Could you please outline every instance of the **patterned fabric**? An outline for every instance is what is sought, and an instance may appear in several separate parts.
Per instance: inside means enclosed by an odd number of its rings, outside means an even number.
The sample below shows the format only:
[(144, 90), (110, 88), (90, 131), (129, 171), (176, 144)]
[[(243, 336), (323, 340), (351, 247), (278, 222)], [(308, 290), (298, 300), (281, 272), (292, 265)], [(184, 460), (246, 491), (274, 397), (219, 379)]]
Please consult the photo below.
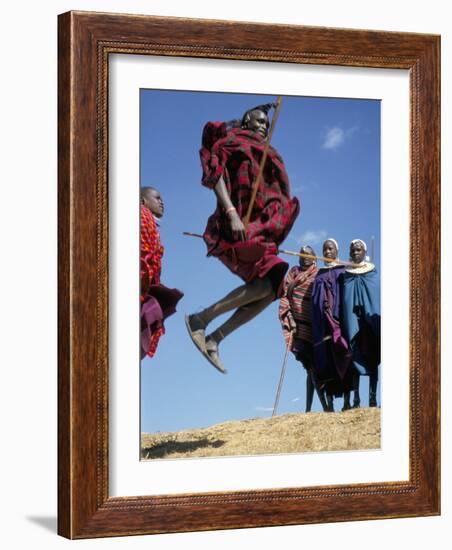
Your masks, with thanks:
[(314, 282), (312, 294), (311, 308), (312, 316), (312, 332), (314, 343), (314, 373), (321, 386), (325, 386), (328, 393), (338, 396), (351, 389), (351, 369), (349, 369), (351, 358), (351, 354), (348, 343), (342, 332), (342, 328), (340, 323), (342, 306), (341, 301), (341, 288), (344, 270), (343, 265), (331, 268), (323, 268), (319, 270)]
[(140, 215), (140, 281), (141, 285), (140, 296), (142, 307), (141, 317), (142, 351), (142, 357), (146, 355), (153, 357), (156, 351), (160, 337), (165, 332), (163, 324), (163, 316), (161, 312), (161, 308), (156, 304), (156, 300), (148, 295), (150, 286), (160, 284), (161, 266), (164, 249), (160, 240), (160, 236), (155, 218), (149, 209), (142, 205)]
[(313, 283), (318, 271), (318, 267), (314, 264), (303, 270), (298, 266), (294, 266), (289, 272), (284, 282), (284, 290), (279, 306), (279, 317), (282, 325), (285, 342), (287, 346), (289, 339), (291, 322), (296, 323), (296, 327), (292, 347), (292, 351), (297, 340), (302, 340), (312, 343), (311, 297), (312, 293)]
[[(204, 234), (208, 255), (219, 257), (225, 265), (248, 282), (254, 278), (263, 276), (275, 266), (270, 263), (259, 270), (242, 269), (241, 263), (249, 261), (249, 255), (253, 256), (251, 261), (255, 263), (266, 256), (265, 265), (269, 256), (276, 257), (277, 247), (286, 238), (300, 210), (298, 198), (291, 198), (288, 177), (282, 159), (274, 148), (269, 145), (268, 154), (259, 188), (246, 232), (247, 239), (246, 243), (235, 243), (230, 233), (229, 221), (222, 207), (218, 204), (214, 213), (209, 217)], [(246, 215), (252, 193), (252, 186), (258, 175), (260, 162), (265, 148), (265, 139), (259, 134), (239, 128), (227, 129), (226, 123), (216, 122), (208, 122), (204, 128), (200, 153), (203, 171), (202, 184), (207, 187), (213, 189), (222, 175), (231, 200), (242, 220)]]
[(155, 218), (149, 209), (142, 205), (141, 207), (140, 230), (140, 270), (141, 292), (141, 302), (143, 302), (146, 295), (151, 284), (160, 284), (161, 266), (164, 249), (160, 240), (160, 236)]

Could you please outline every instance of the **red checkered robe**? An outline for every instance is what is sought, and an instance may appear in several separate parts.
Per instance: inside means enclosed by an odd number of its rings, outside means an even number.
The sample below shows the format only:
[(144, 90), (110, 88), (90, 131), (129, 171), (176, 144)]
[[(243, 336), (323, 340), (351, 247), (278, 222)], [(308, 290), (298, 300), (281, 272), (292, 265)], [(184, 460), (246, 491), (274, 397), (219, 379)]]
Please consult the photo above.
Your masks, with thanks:
[[(300, 210), (298, 199), (291, 197), (289, 181), (282, 159), (273, 147), (269, 145), (268, 154), (259, 188), (246, 232), (247, 242), (234, 242), (230, 233), (230, 224), (223, 208), (218, 204), (214, 213), (209, 217), (204, 234), (208, 255), (216, 256), (233, 272), (240, 276), (246, 283), (256, 278), (276, 273), (277, 281), (272, 281), (275, 287), (279, 286), (288, 268), (288, 264), (276, 256), (279, 245), (287, 236)], [(241, 219), (245, 217), (251, 197), (253, 184), (257, 177), (266, 141), (260, 134), (240, 128), (227, 129), (226, 124), (221, 122), (208, 122), (204, 128), (200, 153), (203, 171), (202, 184), (207, 187), (213, 189), (222, 175), (229, 195)]]
[(311, 305), (311, 299), (314, 280), (318, 271), (317, 265), (313, 264), (307, 269), (303, 270), (298, 266), (294, 266), (289, 272), (284, 282), (284, 288), (283, 295), (280, 300), (279, 311), (279, 316), (283, 330), (284, 337), (287, 345), (289, 341), (291, 321), (295, 322), (296, 326), (292, 344), (292, 349), (295, 345), (297, 340), (313, 343), (312, 332)]
[[(140, 281), (141, 285), (140, 296), (142, 307), (151, 300), (156, 302), (155, 298), (151, 297), (148, 293), (151, 285), (160, 285), (161, 265), (164, 248), (160, 240), (160, 236), (155, 218), (149, 209), (143, 205), (141, 206), (140, 231)], [(151, 357), (155, 354), (160, 337), (164, 333), (163, 320), (158, 304), (155, 303), (154, 311), (156, 312), (155, 317), (162, 317), (162, 319), (155, 319), (154, 324), (154, 329), (151, 333), (150, 340), (149, 349), (144, 351)]]

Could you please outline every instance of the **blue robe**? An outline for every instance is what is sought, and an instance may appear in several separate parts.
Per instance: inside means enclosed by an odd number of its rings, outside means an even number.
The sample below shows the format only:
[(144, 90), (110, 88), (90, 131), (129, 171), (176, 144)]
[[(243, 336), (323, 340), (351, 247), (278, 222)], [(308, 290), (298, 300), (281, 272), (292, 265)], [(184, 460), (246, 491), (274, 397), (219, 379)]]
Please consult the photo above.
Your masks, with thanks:
[(374, 269), (366, 273), (356, 274), (345, 272), (343, 276), (342, 317), (342, 323), (345, 335), (351, 347), (354, 366), (361, 375), (369, 375), (375, 372), (380, 362), (380, 332), (381, 328), (380, 305), (380, 282), (378, 272)]

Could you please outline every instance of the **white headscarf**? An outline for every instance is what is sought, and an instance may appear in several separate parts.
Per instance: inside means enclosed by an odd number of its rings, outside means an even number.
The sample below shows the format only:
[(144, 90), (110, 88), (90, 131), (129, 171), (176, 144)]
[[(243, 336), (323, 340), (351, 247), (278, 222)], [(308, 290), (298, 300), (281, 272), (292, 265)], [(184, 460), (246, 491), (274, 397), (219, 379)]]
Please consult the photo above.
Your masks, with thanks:
[[(355, 239), (350, 242), (350, 248), (353, 244), (357, 243), (361, 243), (363, 245), (365, 253), (367, 253), (367, 244), (361, 239)], [(369, 256), (365, 255), (364, 261), (368, 262), (370, 260)]]
[[(337, 252), (337, 259), (338, 255), (339, 249), (337, 241), (333, 238), (328, 238), (324, 241), (323, 245), (324, 244), (328, 241), (330, 241), (335, 245)], [(338, 264), (334, 261), (332, 262), (324, 262), (324, 265), (328, 267), (334, 267)], [(322, 248), (322, 253), (323, 251), (323, 246)]]
[(355, 239), (351, 241), (350, 246), (350, 247), (354, 244), (358, 242), (362, 244), (364, 248), (365, 252), (367, 252), (367, 244), (361, 239)]
[(330, 241), (334, 243), (336, 247), (338, 253), (339, 251), (339, 247), (337, 241), (333, 238), (327, 238), (324, 242), (324, 243), (328, 241)]

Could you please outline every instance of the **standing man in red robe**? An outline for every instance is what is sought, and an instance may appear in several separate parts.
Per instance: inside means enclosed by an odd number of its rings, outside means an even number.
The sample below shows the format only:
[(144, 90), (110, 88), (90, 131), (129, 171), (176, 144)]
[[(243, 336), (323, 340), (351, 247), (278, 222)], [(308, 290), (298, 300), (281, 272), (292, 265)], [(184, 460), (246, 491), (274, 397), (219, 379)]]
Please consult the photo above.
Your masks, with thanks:
[[(289, 182), (282, 158), (273, 147), (268, 146), (268, 153), (258, 191), (251, 213), (250, 222), (246, 228), (243, 221), (251, 201), (253, 186), (256, 180), (267, 143), (269, 128), (268, 110), (275, 104), (265, 104), (246, 111), (241, 121), (232, 123), (208, 122), (204, 128), (200, 154), (203, 171), (202, 184), (215, 192), (217, 203), (216, 211), (210, 216), (203, 236), (206, 244), (208, 256), (215, 256), (231, 271), (243, 280), (244, 284), (199, 313), (186, 316), (186, 325), (193, 342), (210, 363), (222, 373), (226, 371), (220, 359), (218, 350), (220, 342), (235, 330), (255, 317), (280, 295), (288, 264), (277, 256), (278, 247), (288, 234), (299, 212), (299, 201), (291, 196)], [(222, 314), (233, 310), (233, 314), (228, 320), (207, 336), (206, 329), (210, 322)]]
[(158, 190), (152, 187), (141, 187), (140, 192), (141, 209), (140, 214), (140, 272), (141, 330), (141, 359), (147, 356), (153, 357), (157, 349), (159, 339), (165, 331), (163, 323), (164, 319), (176, 311), (176, 305), (184, 294), (177, 289), (170, 289), (161, 284), (160, 279), (162, 267), (162, 260), (164, 249), (161, 242), (158, 222), (163, 215), (164, 209), (163, 201)]

